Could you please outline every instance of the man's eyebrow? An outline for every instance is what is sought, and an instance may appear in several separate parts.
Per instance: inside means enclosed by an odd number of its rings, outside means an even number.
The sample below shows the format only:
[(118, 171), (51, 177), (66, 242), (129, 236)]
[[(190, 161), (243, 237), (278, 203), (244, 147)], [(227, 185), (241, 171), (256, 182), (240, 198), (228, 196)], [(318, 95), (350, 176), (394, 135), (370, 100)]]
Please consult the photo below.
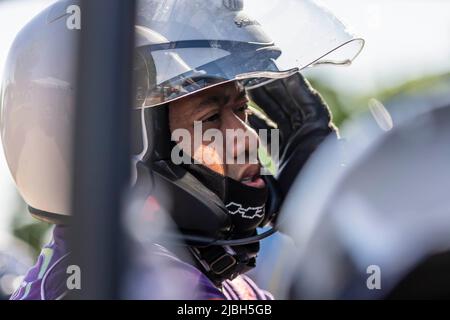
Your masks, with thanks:
[[(199, 108), (201, 108), (208, 105), (213, 103), (218, 105), (220, 106), (225, 105), (231, 100), (231, 96), (229, 95), (217, 94), (215, 95), (206, 97), (203, 99), (201, 101), (198, 105)], [(242, 100), (246, 98), (247, 94), (245, 90), (241, 90), (238, 94), (238, 95), (235, 96), (234, 101), (238, 101)]]
[(206, 97), (203, 99), (201, 101), (198, 105), (200, 108), (208, 105), (212, 103), (219, 104), (221, 104), (222, 100), (224, 100), (224, 98), (218, 95), (213, 95), (215, 96), (210, 96)]

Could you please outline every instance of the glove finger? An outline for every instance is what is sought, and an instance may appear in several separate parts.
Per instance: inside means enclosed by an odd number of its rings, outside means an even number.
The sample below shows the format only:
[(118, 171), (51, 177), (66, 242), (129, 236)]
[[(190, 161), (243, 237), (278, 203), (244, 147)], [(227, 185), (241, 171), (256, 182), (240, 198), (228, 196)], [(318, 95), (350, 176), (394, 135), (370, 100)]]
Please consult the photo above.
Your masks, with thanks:
[(282, 112), (286, 115), (284, 120), (288, 120), (293, 131), (299, 130), (307, 119), (314, 119), (314, 116), (320, 112), (318, 110), (324, 109), (324, 103), (320, 96), (314, 91), (304, 77), (298, 72), (288, 78), (277, 80), (264, 86), (260, 90), (271, 97), (273, 101), (276, 101), (277, 109), (272, 112)]
[(299, 108), (303, 111), (304, 121), (315, 119), (320, 119), (324, 121), (331, 122), (331, 112), (319, 93), (313, 89), (309, 82), (299, 73), (295, 74), (295, 75), (284, 80), (285, 85), (287, 90), (290, 94), (292, 99), (295, 103), (295, 107)]
[(268, 95), (270, 95), (274, 101), (277, 101), (278, 107), (278, 112), (285, 114), (291, 129), (293, 131), (297, 130), (303, 124), (304, 116), (302, 110), (296, 104), (292, 96), (287, 87), (284, 79), (280, 79), (269, 84), (264, 88)]
[(265, 86), (250, 90), (248, 93), (250, 99), (256, 103), (260, 107), (261, 107), (271, 120), (275, 122), (280, 130), (282, 135), (288, 136), (292, 131), (291, 123), (289, 118), (289, 114), (284, 111), (280, 104), (278, 99), (274, 98), (271, 92), (267, 89), (267, 85)]

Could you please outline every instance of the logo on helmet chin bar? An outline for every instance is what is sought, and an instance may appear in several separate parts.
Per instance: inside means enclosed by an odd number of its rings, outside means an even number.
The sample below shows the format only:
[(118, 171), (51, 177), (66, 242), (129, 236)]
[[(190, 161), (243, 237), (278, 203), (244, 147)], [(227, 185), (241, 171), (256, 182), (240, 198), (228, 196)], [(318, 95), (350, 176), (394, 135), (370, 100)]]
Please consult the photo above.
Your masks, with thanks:
[(233, 215), (238, 214), (242, 216), (243, 218), (247, 219), (262, 218), (264, 217), (265, 209), (265, 205), (264, 205), (257, 207), (249, 207), (245, 208), (240, 204), (233, 202), (230, 203), (226, 205), (227, 210), (228, 209), (229, 213)]

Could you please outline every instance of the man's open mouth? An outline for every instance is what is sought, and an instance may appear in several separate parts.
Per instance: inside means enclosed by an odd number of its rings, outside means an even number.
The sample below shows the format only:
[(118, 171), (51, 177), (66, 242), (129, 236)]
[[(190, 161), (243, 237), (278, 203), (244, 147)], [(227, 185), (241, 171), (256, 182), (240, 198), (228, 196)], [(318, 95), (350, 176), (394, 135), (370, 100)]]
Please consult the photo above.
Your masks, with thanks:
[(247, 176), (242, 179), (241, 178), (241, 183), (243, 183), (245, 185), (256, 188), (264, 188), (265, 186), (265, 182), (258, 173), (250, 176)]

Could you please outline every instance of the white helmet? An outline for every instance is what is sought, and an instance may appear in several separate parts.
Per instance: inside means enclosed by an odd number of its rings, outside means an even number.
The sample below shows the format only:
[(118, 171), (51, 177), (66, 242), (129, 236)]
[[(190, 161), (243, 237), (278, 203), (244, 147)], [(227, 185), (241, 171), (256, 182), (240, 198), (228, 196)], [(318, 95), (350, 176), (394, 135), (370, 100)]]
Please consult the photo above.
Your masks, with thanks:
[[(136, 24), (136, 51), (135, 76), (138, 81), (134, 108), (138, 109), (160, 105), (224, 82), (240, 80), (249, 88), (289, 75), (312, 64), (323, 63), (348, 64), (360, 53), (364, 42), (350, 34), (345, 26), (326, 10), (311, 1), (303, 0), (268, 0), (262, 5), (260, 0), (246, 0), (245, 5), (249, 11), (254, 11), (259, 20), (255, 20), (244, 14), (244, 0), (139, 0)], [(70, 216), (70, 191), (72, 135), (75, 110), (77, 46), (80, 31), (67, 28), (67, 8), (78, 1), (61, 0), (48, 7), (25, 26), (17, 36), (9, 53), (2, 81), (0, 130), (6, 159), (19, 191), (33, 213), (43, 219), (54, 221), (53, 216)], [(282, 52), (262, 29), (266, 24), (277, 45), (283, 43)], [(297, 12), (298, 19), (285, 21), (283, 16)], [(285, 47), (293, 44), (298, 50), (285, 54)], [(286, 34), (295, 35), (295, 39), (286, 42)], [(345, 46), (346, 50), (339, 50), (344, 56), (337, 55), (337, 50)]]

